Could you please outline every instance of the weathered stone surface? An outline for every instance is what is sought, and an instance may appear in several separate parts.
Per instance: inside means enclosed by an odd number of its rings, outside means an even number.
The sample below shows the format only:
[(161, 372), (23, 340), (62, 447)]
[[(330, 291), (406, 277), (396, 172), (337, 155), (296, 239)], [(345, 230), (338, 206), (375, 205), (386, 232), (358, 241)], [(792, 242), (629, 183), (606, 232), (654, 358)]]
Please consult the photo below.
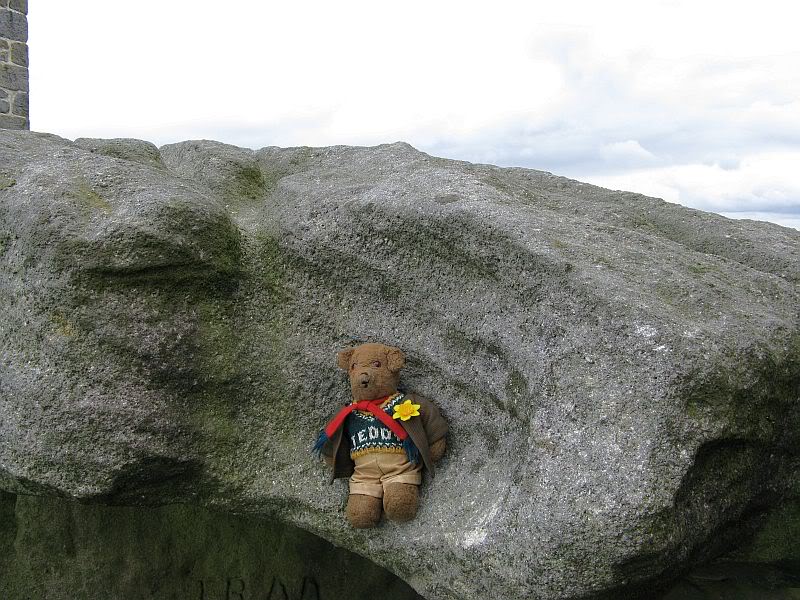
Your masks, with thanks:
[(0, 129), (27, 129), (27, 120), (23, 117), (16, 116), (4, 114), (0, 114)]
[[(645, 597), (693, 563), (728, 552), (761, 516), (800, 494), (798, 440), (800, 232), (765, 223), (734, 221), (634, 194), (610, 191), (536, 171), (478, 165), (430, 157), (406, 145), (245, 150), (211, 142), (186, 142), (161, 149), (167, 171), (127, 156), (117, 158), (53, 136), (0, 131), (0, 443), (0, 488), (17, 494), (66, 495), (88, 502), (144, 505), (183, 502), (270, 516), (310, 531), (394, 571), (428, 599)], [(386, 524), (369, 533), (349, 529), (342, 514), (345, 485), (326, 486), (326, 470), (309, 456), (315, 434), (349, 394), (345, 378), (335, 367), (335, 350), (362, 340), (402, 346), (409, 359), (401, 384), (436, 401), (452, 425), (449, 449), (434, 480), (425, 483), (419, 517), (407, 525)]]
[(78, 138), (73, 142), (80, 147), (89, 150), (90, 152), (134, 162), (161, 169), (165, 168), (161, 155), (157, 147), (149, 142), (139, 140), (123, 138), (112, 139)]
[(10, 61), (18, 65), (28, 67), (28, 48), (27, 44), (20, 42), (12, 42), (10, 50)]
[(28, 11), (28, 0), (10, 0), (8, 4), (9, 8), (13, 9), (26, 15)]
[(4, 99), (0, 100), (0, 113), (8, 113), (10, 109), (10, 106), (8, 101)]
[[(237, 147), (222, 143), (204, 140), (200, 142), (188, 142), (163, 146), (159, 151), (174, 173), (180, 176), (189, 178), (207, 187), (228, 204), (263, 198), (277, 180), (273, 175), (265, 177), (256, 155), (252, 150)], [(197, 161), (208, 167), (204, 169), (196, 169)]]
[(0, 37), (15, 41), (27, 42), (28, 36), (28, 32), (27, 19), (25, 15), (11, 10), (4, 10), (0, 9)]
[(11, 91), (28, 91), (28, 71), (26, 68), (6, 63), (0, 63), (0, 87), (4, 88)]
[(11, 112), (16, 115), (24, 117), (28, 117), (29, 113), (29, 98), (27, 93), (21, 92), (17, 92), (14, 96)]

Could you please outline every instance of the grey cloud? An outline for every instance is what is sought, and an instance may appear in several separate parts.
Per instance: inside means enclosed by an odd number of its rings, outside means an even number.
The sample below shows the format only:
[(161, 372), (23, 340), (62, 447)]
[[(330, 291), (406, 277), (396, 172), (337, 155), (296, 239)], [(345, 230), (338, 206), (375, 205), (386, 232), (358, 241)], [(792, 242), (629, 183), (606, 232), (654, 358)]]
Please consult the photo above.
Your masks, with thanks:
[(786, 213), (742, 211), (728, 211), (720, 213), (724, 216), (735, 219), (747, 219), (759, 221), (768, 221), (786, 227), (800, 230), (800, 208), (794, 213)]
[[(634, 168), (696, 163), (715, 164), (731, 169), (744, 155), (759, 152), (800, 148), (800, 79), (797, 75), (798, 57), (759, 57), (748, 59), (696, 58), (696, 64), (671, 63), (642, 56), (602, 60), (586, 35), (571, 33), (553, 34), (533, 48), (537, 57), (550, 59), (560, 69), (568, 97), (545, 126), (532, 130), (523, 118), (496, 130), (485, 132), (478, 138), (429, 144), (432, 151), (460, 147), (465, 155), (477, 158), (492, 157), (505, 164), (571, 173), (614, 174)], [(652, 72), (670, 66), (679, 78), (674, 87), (657, 94), (641, 84)], [(602, 148), (633, 139), (654, 156), (651, 160), (638, 156), (609, 156)]]

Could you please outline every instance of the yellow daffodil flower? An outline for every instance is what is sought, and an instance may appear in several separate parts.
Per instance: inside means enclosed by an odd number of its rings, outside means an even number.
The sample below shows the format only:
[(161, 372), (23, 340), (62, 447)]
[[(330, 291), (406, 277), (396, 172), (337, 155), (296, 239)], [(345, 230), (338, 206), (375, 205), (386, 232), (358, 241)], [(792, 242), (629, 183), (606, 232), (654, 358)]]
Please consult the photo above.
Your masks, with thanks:
[(394, 406), (394, 410), (393, 419), (400, 419), (403, 421), (407, 421), (413, 416), (420, 416), (419, 409), (421, 405), (417, 404), (412, 404), (411, 400), (407, 400), (401, 404)]

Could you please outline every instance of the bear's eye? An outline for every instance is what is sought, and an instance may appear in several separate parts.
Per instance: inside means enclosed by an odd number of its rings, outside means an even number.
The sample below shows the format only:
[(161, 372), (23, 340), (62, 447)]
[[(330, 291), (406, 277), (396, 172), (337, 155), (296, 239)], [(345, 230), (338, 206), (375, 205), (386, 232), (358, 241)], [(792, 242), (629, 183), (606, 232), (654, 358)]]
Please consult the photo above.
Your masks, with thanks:
[(355, 369), (356, 368), (356, 364), (354, 361), (351, 366), (351, 370)]
[(380, 361), (376, 361), (378, 360), (372, 362), (372, 366), (373, 366), (376, 368), (380, 368), (381, 366), (381, 365)]

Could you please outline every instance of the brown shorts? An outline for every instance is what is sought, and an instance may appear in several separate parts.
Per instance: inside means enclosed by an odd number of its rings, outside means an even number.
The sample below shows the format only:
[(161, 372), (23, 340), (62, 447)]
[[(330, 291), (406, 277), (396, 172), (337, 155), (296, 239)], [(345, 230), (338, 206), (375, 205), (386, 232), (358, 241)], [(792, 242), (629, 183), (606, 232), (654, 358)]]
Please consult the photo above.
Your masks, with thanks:
[(384, 493), (384, 486), (391, 483), (402, 483), (420, 485), (422, 480), (421, 473), (422, 467), (421, 463), (411, 464), (404, 453), (372, 452), (362, 456), (355, 457), (355, 470), (350, 479), (349, 487), (351, 494), (359, 494), (382, 498)]

